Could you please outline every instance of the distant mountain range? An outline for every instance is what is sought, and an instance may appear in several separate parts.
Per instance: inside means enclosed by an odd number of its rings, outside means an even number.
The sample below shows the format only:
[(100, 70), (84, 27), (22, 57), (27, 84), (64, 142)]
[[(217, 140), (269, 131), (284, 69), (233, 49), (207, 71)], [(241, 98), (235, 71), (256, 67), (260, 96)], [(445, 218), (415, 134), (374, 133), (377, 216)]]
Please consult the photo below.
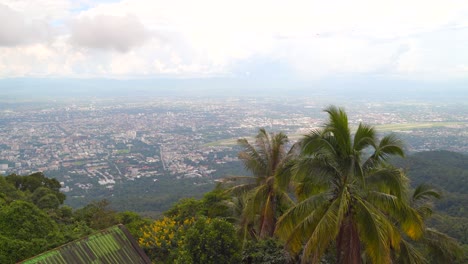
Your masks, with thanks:
[(262, 78), (244, 77), (188, 78), (173, 79), (167, 78), (129, 79), (112, 79), (96, 78), (84, 79), (62, 78), (14, 78), (0, 79), (0, 101), (14, 100), (20, 98), (55, 97), (80, 97), (159, 96), (196, 96), (201, 97), (252, 96), (304, 96), (333, 99), (337, 101), (362, 100), (375, 100), (379, 101), (400, 100), (457, 101), (462, 101), (468, 98), (467, 86), (468, 80), (448, 81), (434, 81), (390, 80), (377, 77), (356, 77), (338, 76), (333, 78), (316, 80), (293, 80), (280, 75)]

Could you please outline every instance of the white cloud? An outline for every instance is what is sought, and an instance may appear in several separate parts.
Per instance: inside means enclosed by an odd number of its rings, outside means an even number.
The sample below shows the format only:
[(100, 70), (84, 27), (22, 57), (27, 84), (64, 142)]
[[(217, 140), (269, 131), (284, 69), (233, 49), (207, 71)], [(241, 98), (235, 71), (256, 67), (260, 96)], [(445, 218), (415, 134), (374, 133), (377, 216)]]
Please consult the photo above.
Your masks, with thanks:
[[(463, 43), (468, 43), (468, 2), (455, 0), (442, 1), (430, 0), (394, 1), (358, 0), (314, 1), (304, 0), (290, 1), (268, 0), (246, 1), (201, 0), (197, 1), (127, 0), (112, 2), (53, 0), (4, 0), (8, 8), (4, 17), (10, 17), (18, 29), (13, 31), (0, 25), (0, 51), (0, 76), (17, 75), (98, 76), (112, 77), (165, 76), (207, 76), (231, 74), (234, 64), (237, 70), (245, 62), (261, 58), (283, 62), (302, 78), (320, 78), (337, 74), (385, 74), (407, 78), (425, 78), (432, 76), (451, 78), (466, 76), (468, 49)], [(30, 50), (30, 57), (25, 55), (25, 44)], [(31, 28), (46, 25), (45, 29), (39, 30)], [(31, 24), (32, 20), (42, 22)]]
[(27, 19), (20, 13), (7, 6), (0, 3), (0, 15), (1, 19), (0, 28), (0, 46), (13, 46), (17, 45), (33, 43), (42, 41), (47, 39), (49, 35), (49, 27), (45, 20), (33, 20)]
[(148, 39), (148, 33), (147, 31), (138, 18), (132, 15), (121, 16), (100, 15), (93, 17), (81, 17), (71, 23), (71, 40), (72, 44), (84, 47), (99, 49), (113, 49), (122, 52), (128, 52), (131, 48), (142, 45)]
[(419, 35), (411, 39), (409, 43), (408, 50), (399, 56), (396, 66), (395, 72), (407, 77), (412, 78), (420, 76), (427, 78), (466, 78), (468, 75), (468, 50), (466, 44), (468, 40), (468, 27), (464, 28), (455, 28), (447, 30), (442, 30), (426, 34)]
[(64, 19), (69, 17), (71, 13), (71, 9), (73, 8), (73, 4), (77, 0), (0, 0), (3, 4), (21, 13), (25, 17), (29, 19), (50, 20), (57, 20)]

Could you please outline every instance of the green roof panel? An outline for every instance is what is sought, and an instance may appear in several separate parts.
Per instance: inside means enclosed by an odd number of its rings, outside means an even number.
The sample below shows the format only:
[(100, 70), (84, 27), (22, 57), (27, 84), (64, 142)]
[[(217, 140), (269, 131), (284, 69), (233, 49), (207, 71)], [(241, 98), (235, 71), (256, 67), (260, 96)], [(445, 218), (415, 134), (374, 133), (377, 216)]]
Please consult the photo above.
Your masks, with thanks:
[(68, 264), (72, 263), (81, 264), (113, 264), (117, 263), (136, 264), (149, 264), (151, 262), (128, 231), (123, 225), (119, 225), (101, 231), (82, 239), (67, 244), (19, 263), (28, 264)]

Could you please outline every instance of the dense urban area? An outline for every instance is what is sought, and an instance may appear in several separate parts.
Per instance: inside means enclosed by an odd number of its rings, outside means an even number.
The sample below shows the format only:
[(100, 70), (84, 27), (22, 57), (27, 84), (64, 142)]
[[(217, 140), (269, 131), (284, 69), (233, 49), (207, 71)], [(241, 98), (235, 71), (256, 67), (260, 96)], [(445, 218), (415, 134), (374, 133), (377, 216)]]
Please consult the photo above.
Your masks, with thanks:
[[(319, 208), (304, 216), (304, 204), (323, 198), (324, 205), (348, 204), (354, 210), (369, 210), (367, 206), (360, 207), (363, 197), (369, 198), (367, 204), (381, 205), (382, 197), (393, 197), (385, 214), (375, 210), (370, 214), (355, 213), (356, 217), (366, 215), (382, 219), (395, 212), (394, 220), (410, 212), (408, 219), (422, 237), (409, 238), (419, 248), (431, 250), (425, 257), (430, 261), (414, 263), (467, 263), (468, 241), (466, 202), (468, 198), (466, 191), (468, 140), (468, 105), (463, 102), (403, 101), (345, 101), (339, 104), (342, 109), (331, 106), (337, 102), (308, 98), (222, 98), (155, 97), (151, 98), (78, 99), (18, 101), (0, 104), (0, 223), (3, 234), (0, 238), (0, 263), (15, 263), (51, 249), (82, 238), (119, 223), (124, 224), (150, 259), (156, 263), (199, 263), (193, 260), (211, 258), (207, 263), (298, 263), (314, 256), (299, 248), (290, 250), (288, 244), (295, 233), (307, 238), (309, 227), (298, 232), (289, 232), (290, 223), (301, 223), (296, 217), (314, 217)], [(359, 192), (347, 191), (362, 185), (364, 181), (343, 181), (347, 195), (328, 195), (342, 192), (334, 184), (322, 194), (313, 194), (300, 201), (325, 178), (321, 173), (302, 179), (301, 169), (310, 169), (311, 164), (332, 173), (326, 175), (334, 183), (336, 175), (347, 175), (348, 167), (336, 167), (331, 157), (341, 157), (345, 160), (365, 160), (361, 168), (367, 186), (373, 186), (366, 197)], [(338, 249), (339, 244), (329, 243), (329, 249), (321, 253), (321, 263), (350, 263), (335, 252), (343, 252), (349, 248)], [(318, 156), (309, 155), (307, 146), (316, 146)], [(405, 250), (391, 252), (399, 258), (405, 258)], [(388, 263), (379, 254), (372, 263)], [(271, 164), (276, 164), (275, 173), (267, 177)], [(352, 148), (342, 148), (335, 142), (347, 142)], [(324, 210), (330, 218), (337, 219), (332, 210)], [(282, 217), (277, 218), (268, 210), (277, 210)], [(367, 242), (359, 250), (368, 253)], [(323, 146), (332, 146), (332, 156)], [(252, 183), (259, 186), (245, 192)], [(376, 127), (360, 126), (361, 122)], [(402, 223), (400, 232), (407, 232)], [(261, 203), (275, 199), (276, 203)], [(315, 138), (310, 131), (318, 131)], [(402, 236), (400, 246), (406, 243)]]
[[(162, 177), (177, 179), (203, 179), (202, 183), (212, 183), (226, 173), (221, 167), (237, 162), (236, 138), (254, 136), (261, 126), (271, 131), (284, 131), (293, 141), (309, 131), (320, 126), (324, 119), (323, 108), (328, 105), (321, 100), (310, 98), (169, 98), (154, 97), (129, 100), (125, 98), (57, 101), (29, 102), (6, 104), (0, 109), (0, 175), (15, 174), (24, 175), (37, 171), (41, 171), (58, 179), (62, 185), (62, 191), (75, 198), (92, 189), (112, 191), (117, 184), (144, 178), (156, 186)], [(374, 125), (382, 133), (396, 132), (405, 141), (408, 152), (442, 149), (460, 152), (468, 152), (468, 105), (458, 104), (407, 102), (402, 101), (387, 103), (365, 102), (344, 104), (350, 116), (350, 123), (355, 126), (360, 122)]]

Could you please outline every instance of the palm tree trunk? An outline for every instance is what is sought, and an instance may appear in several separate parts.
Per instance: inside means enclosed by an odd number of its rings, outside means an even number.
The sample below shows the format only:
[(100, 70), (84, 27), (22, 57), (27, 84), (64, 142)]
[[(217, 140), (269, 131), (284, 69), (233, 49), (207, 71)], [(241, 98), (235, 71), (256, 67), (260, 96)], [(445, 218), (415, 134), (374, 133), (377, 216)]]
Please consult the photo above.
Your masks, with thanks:
[(343, 220), (339, 233), (337, 237), (337, 259), (339, 264), (361, 264), (361, 245), (358, 232), (357, 227), (351, 215), (349, 213)]
[(270, 203), (268, 204), (269, 208), (265, 208), (264, 214), (262, 216), (261, 220), (260, 237), (262, 238), (269, 237), (273, 237), (274, 232), (276, 227), (276, 208), (277, 198), (275, 194), (271, 195), (270, 193)]

